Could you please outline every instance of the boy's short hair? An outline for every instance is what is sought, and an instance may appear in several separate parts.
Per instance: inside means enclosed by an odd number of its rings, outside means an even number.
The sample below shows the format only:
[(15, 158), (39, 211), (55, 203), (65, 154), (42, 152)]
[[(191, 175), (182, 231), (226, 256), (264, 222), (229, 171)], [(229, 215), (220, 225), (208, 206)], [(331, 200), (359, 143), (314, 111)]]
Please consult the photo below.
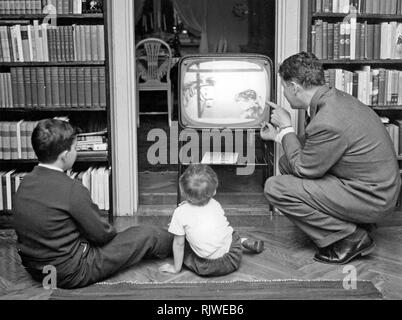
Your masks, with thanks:
[(32, 145), (39, 162), (44, 163), (51, 163), (55, 162), (60, 154), (65, 151), (70, 150), (76, 137), (76, 133), (73, 127), (68, 122), (55, 119), (47, 119), (39, 122), (33, 132), (31, 137)]
[(305, 52), (301, 52), (286, 59), (281, 65), (279, 69), (279, 73), (282, 79), (287, 82), (290, 81), (294, 81), (299, 84), (303, 86), (303, 88), (308, 89), (315, 86), (320, 86), (325, 85), (325, 80), (324, 71), (323, 67), (321, 63), (314, 54)]
[(190, 165), (182, 175), (179, 180), (180, 189), (186, 197), (186, 200), (193, 205), (198, 206), (205, 206), (210, 200), (214, 196), (219, 184), (217, 175), (212, 168), (206, 165), (198, 164), (194, 165)]

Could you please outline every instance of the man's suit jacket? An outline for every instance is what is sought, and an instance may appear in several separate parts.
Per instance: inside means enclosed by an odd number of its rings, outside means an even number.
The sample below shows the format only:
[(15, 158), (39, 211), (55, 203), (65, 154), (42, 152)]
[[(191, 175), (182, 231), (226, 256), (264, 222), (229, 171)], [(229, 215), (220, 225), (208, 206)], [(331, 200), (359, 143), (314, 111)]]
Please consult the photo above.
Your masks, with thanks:
[[(376, 211), (389, 211), (394, 208), (400, 188), (401, 180), (395, 150), (389, 135), (379, 117), (373, 110), (350, 95), (336, 89), (323, 86), (318, 89), (312, 100), (310, 107), (311, 120), (306, 128), (304, 144), (295, 134), (288, 134), (283, 138), (282, 143), (285, 154), (294, 175), (307, 180), (303, 183), (305, 188), (309, 193), (321, 192), (326, 184), (314, 183), (328, 175), (336, 176), (344, 188), (353, 195), (355, 203), (351, 203), (349, 207), (358, 206), (364, 203), (364, 207)], [(339, 202), (345, 201), (340, 197)]]

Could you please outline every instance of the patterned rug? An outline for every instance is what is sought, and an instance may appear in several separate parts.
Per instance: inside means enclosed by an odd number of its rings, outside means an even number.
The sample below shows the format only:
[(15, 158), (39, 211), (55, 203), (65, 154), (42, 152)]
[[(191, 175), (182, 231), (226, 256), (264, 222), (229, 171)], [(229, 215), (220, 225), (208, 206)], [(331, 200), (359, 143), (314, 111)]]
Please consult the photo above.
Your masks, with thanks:
[(243, 281), (225, 282), (162, 283), (144, 283), (124, 282), (111, 284), (107, 283), (100, 283), (86, 288), (74, 290), (64, 290), (58, 289), (53, 292), (50, 298), (52, 300), (162, 300), (365, 300), (382, 299), (382, 295), (370, 281), (357, 281), (357, 289), (345, 290), (341, 281), (336, 281), (275, 280), (271, 281), (257, 281), (247, 282)]

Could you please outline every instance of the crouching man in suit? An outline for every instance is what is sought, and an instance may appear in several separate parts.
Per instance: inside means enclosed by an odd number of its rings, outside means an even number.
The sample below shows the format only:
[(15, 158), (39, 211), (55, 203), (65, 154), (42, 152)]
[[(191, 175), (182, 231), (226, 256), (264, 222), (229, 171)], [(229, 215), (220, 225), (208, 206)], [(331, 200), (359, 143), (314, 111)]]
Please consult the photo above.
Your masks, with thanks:
[(42, 120), (32, 133), (32, 144), (40, 164), (29, 174), (25, 176), (14, 199), (15, 229), (18, 237), (17, 248), (24, 267), (36, 280), (41, 281), (46, 276), (42, 273), (47, 266), (55, 267), (58, 288), (74, 288), (83, 287), (105, 279), (118, 272), (135, 264), (145, 258), (164, 258), (172, 254), (173, 237), (168, 231), (155, 227), (142, 226), (130, 228), (118, 234), (114, 227), (102, 218), (98, 206), (92, 202), (89, 191), (78, 181), (67, 176), (65, 171), (71, 169), (76, 159), (76, 136), (71, 124), (60, 120)]
[(270, 124), (265, 123), (260, 136), (266, 140), (273, 140), (282, 145), (285, 154), (280, 161), (280, 168), (282, 175), (268, 179), (265, 186), (265, 194), (270, 203), (292, 221), (313, 240), (319, 249), (314, 258), (317, 261), (330, 264), (344, 264), (359, 256), (371, 254), (375, 244), (363, 225), (375, 224), (394, 210), (400, 190), (401, 180), (395, 150), (389, 135), (377, 114), (369, 107), (347, 93), (325, 86), (323, 67), (313, 54), (302, 52), (285, 60), (281, 66), (279, 71), (285, 96), (292, 108), (305, 110), (310, 120), (305, 129), (305, 137), (299, 138), (292, 127), (290, 114), (279, 106), (272, 104), (274, 109)]

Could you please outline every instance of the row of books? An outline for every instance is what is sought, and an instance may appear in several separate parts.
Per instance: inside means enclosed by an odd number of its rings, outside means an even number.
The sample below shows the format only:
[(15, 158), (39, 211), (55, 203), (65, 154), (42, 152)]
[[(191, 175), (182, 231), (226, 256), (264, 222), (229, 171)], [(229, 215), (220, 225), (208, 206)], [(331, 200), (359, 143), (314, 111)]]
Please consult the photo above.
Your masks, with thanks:
[(105, 108), (107, 104), (106, 99), (106, 92), (105, 71), (105, 67), (18, 67), (16, 68), (10, 68), (10, 73), (0, 74), (0, 107), (5, 108), (44, 108), (48, 107), (73, 108)]
[(77, 136), (77, 143), (76, 147), (77, 151), (107, 151), (108, 149), (107, 136), (107, 130), (100, 132), (85, 133), (79, 134)]
[(324, 71), (327, 84), (340, 90), (348, 93), (359, 99), (362, 102), (368, 105), (375, 106), (385, 106), (402, 105), (402, 71), (397, 70), (379, 69), (373, 69), (369, 66), (365, 66), (360, 70), (353, 72), (341, 69), (329, 69)]
[(98, 6), (94, 7), (90, 0), (0, 0), (0, 14), (6, 15), (19, 14), (39, 14), (43, 13), (72, 14), (93, 13), (97, 13), (102, 12), (102, 6)]
[(313, 0), (313, 8), (314, 12), (321, 13), (347, 13), (354, 12), (366, 14), (402, 14), (402, 0), (335, 0)]
[[(109, 183), (110, 169), (103, 167), (98, 168), (92, 167), (83, 172), (75, 172), (69, 171), (67, 174), (73, 179), (80, 181), (90, 192), (93, 202), (98, 205), (99, 209), (104, 210), (110, 210), (109, 191)], [(22, 181), (27, 173), (23, 172), (18, 172), (14, 169), (9, 171), (0, 171), (0, 211), (12, 211), (13, 207), (13, 199)]]
[(22, 120), (18, 121), (4, 121), (0, 122), (0, 160), (11, 160), (26, 159), (33, 160), (37, 158), (32, 147), (31, 139), (32, 133), (37, 124), (37, 121), (27, 121)]
[(400, 125), (402, 125), (402, 121), (399, 123), (395, 121), (395, 123), (388, 123), (384, 124), (386, 129), (390, 136), (392, 141), (397, 155), (401, 155), (402, 153), (402, 149), (400, 143), (401, 145), (402, 140), (400, 136)]
[(24, 25), (0, 26), (0, 62), (63, 62), (86, 61), (105, 61), (104, 25), (80, 25), (52, 27), (45, 23), (39, 24), (39, 20), (34, 20), (32, 25)]
[(109, 179), (111, 172), (110, 168), (102, 167), (91, 167), (87, 170), (82, 172), (76, 172), (72, 171), (66, 172), (70, 177), (79, 181), (90, 191), (91, 197), (94, 203), (97, 204), (100, 210), (110, 210), (109, 191)]
[(320, 59), (349, 59), (353, 60), (358, 59), (402, 59), (402, 23), (392, 22), (386, 22), (375, 24), (369, 24), (366, 22), (359, 23), (354, 19), (348, 22), (329, 23), (320, 19), (315, 21), (312, 27), (312, 52)]

